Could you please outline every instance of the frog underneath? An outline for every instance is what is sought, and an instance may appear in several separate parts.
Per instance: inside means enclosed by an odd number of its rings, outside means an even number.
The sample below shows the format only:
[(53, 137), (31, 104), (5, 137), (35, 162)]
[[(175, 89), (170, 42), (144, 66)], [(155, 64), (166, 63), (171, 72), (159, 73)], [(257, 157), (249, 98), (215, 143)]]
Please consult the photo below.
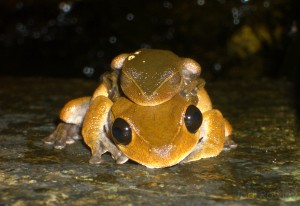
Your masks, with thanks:
[(233, 130), (230, 124), (222, 115), (220, 111), (212, 108), (211, 101), (204, 87), (205, 83), (200, 77), (201, 67), (197, 62), (189, 58), (180, 58), (172, 52), (164, 50), (142, 49), (133, 53), (120, 55), (114, 58), (111, 64), (112, 71), (103, 74), (101, 83), (91, 97), (84, 97), (72, 100), (65, 105), (60, 114), (61, 121), (53, 133), (43, 140), (46, 144), (53, 144), (56, 149), (61, 149), (83, 136), (85, 143), (90, 147), (92, 154), (90, 163), (97, 164), (102, 162), (101, 156), (108, 151), (118, 164), (123, 164), (129, 159), (151, 168), (160, 168), (210, 157), (216, 156), (225, 148), (233, 148), (237, 145), (229, 138)]

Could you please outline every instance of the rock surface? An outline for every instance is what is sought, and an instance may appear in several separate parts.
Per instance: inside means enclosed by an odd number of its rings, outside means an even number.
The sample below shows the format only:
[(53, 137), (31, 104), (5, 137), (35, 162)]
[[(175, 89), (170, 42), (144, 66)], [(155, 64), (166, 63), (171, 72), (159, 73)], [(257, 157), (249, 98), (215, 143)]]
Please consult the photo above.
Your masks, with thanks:
[(292, 86), (284, 80), (258, 80), (254, 82), (234, 81), (225, 81), (207, 82), (207, 88), (214, 104), (227, 117), (234, 127), (233, 139), (238, 143), (238, 148), (234, 150), (223, 152), (217, 157), (163, 169), (150, 169), (132, 162), (121, 165), (116, 165), (109, 155), (105, 155), (105, 162), (100, 165), (89, 165), (90, 150), (81, 142), (77, 142), (63, 150), (55, 150), (41, 142), (42, 138), (46, 136), (55, 128), (59, 111), (65, 102), (76, 97), (90, 95), (98, 83), (85, 80), (76, 80), (41, 78), (22, 78), (0, 77), (0, 205), (120, 205), (209, 205), (251, 205), (255, 204), (274, 205), (300, 205), (300, 152), (299, 134), (296, 129), (296, 114), (291, 95)]

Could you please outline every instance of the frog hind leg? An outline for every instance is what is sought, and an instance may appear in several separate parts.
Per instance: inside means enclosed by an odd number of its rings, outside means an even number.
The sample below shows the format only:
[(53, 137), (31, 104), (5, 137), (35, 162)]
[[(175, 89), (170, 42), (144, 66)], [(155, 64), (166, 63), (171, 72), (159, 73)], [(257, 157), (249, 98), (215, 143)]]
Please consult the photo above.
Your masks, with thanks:
[(218, 110), (214, 109), (213, 109), (203, 113), (203, 122), (200, 128), (200, 139), (198, 143), (194, 149), (182, 162), (183, 163), (199, 160), (199, 159), (204, 158), (212, 157), (216, 156), (221, 152), (224, 145), (225, 139), (225, 121), (222, 115)]
[(224, 118), (225, 128), (225, 140), (224, 144), (223, 151), (229, 151), (227, 150), (235, 149), (237, 146), (237, 144), (233, 141), (231, 137), (232, 131), (233, 130), (231, 125), (228, 121), (228, 120)]
[(67, 144), (71, 144), (75, 142), (75, 140), (81, 139), (80, 130), (83, 120), (87, 110), (88, 110), (90, 102), (90, 97), (82, 97), (70, 101), (64, 106), (60, 113), (60, 118), (62, 122), (58, 124), (56, 128), (50, 135), (43, 139), (43, 143), (54, 145), (54, 148), (59, 149), (63, 149), (66, 145)]
[(115, 159), (118, 164), (124, 164), (128, 159), (114, 144), (109, 137), (109, 124), (110, 126), (109, 120), (110, 110), (113, 103), (109, 98), (100, 95), (100, 96), (95, 97), (90, 106), (87, 112), (83, 123), (82, 132), (85, 143), (91, 148), (92, 156), (89, 162), (92, 164), (98, 164), (102, 162), (101, 156), (107, 151), (111, 153), (113, 159)]

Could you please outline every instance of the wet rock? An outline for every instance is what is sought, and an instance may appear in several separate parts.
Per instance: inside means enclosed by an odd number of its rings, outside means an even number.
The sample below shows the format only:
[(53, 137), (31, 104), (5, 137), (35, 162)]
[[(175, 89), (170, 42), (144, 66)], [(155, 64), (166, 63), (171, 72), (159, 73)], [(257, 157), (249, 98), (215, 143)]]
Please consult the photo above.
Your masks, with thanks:
[(73, 98), (91, 94), (98, 83), (91, 81), (71, 79), (28, 78), (16, 78), (0, 77), (0, 84), (0, 200), (0, 205), (92, 205), (107, 204), (114, 205), (118, 204), (177, 205), (227, 205), (277, 204), (298, 205), (300, 201), (300, 152), (299, 135), (296, 129), (296, 114), (291, 95), (292, 85), (283, 80), (231, 81), (219, 80), (215, 82), (208, 82), (207, 87), (216, 108), (220, 109), (233, 125), (234, 129), (233, 139), (238, 143), (238, 148), (227, 152), (223, 152), (217, 157), (163, 169), (149, 169), (133, 162), (129, 162), (123, 165), (117, 165), (108, 154), (104, 156), (105, 161), (100, 165), (89, 165), (90, 150), (81, 141), (69, 146), (63, 150), (56, 150), (42, 143), (41, 139), (50, 133), (54, 128), (57, 122), (58, 112), (65, 102)]

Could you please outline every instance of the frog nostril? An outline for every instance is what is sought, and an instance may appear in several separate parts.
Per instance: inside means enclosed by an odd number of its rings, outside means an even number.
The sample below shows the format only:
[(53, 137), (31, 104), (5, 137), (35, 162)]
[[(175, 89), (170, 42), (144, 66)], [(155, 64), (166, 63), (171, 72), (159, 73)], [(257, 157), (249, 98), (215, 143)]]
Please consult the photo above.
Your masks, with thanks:
[(121, 118), (117, 118), (114, 122), (112, 126), (112, 135), (115, 141), (119, 144), (126, 145), (130, 143), (132, 138), (132, 132), (130, 126), (125, 120)]

